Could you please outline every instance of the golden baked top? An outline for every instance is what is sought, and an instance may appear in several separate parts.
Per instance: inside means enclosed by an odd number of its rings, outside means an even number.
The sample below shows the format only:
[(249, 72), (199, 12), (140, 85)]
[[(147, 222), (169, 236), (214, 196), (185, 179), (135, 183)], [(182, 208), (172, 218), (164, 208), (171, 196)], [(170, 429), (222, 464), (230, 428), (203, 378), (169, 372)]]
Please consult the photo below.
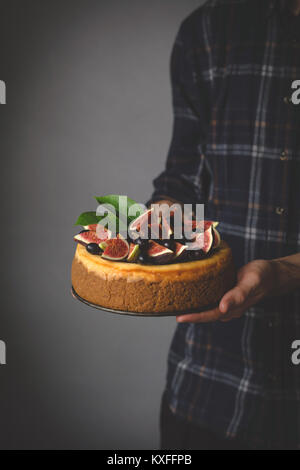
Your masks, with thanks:
[(226, 242), (222, 241), (218, 249), (209, 257), (199, 260), (162, 265), (150, 265), (133, 263), (113, 262), (104, 259), (100, 256), (95, 256), (87, 251), (83, 245), (78, 244), (75, 256), (78, 261), (85, 265), (88, 271), (96, 273), (100, 276), (105, 278), (109, 277), (116, 278), (127, 276), (128, 280), (136, 280), (140, 278), (151, 280), (157, 280), (158, 278), (165, 279), (182, 280), (195, 279), (202, 277), (205, 272), (207, 274), (221, 271), (227, 267), (231, 262), (232, 258), (231, 250)]

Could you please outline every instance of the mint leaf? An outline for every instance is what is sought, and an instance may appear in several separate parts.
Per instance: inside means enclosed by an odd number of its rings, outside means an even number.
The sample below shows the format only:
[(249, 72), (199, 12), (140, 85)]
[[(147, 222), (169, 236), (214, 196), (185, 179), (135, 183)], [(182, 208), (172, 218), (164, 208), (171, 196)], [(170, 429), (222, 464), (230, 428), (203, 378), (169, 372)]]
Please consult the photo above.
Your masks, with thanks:
[(75, 224), (76, 225), (80, 225), (84, 226), (88, 225), (97, 224), (101, 219), (102, 218), (98, 216), (97, 217), (96, 212), (85, 212), (80, 215)]
[[(113, 195), (106, 195), (108, 196), (98, 197), (95, 198), (99, 204), (104, 205), (109, 204), (115, 208), (116, 213), (120, 219), (123, 219), (128, 225), (137, 217), (144, 212), (144, 207), (139, 204), (135, 201), (127, 196)], [(140, 206), (140, 211), (137, 211), (136, 215), (130, 217), (128, 214), (129, 208), (134, 205)], [(127, 212), (125, 208), (126, 208), (127, 206)]]
[(116, 234), (122, 230), (126, 229), (127, 231), (127, 226), (124, 227), (122, 221), (113, 213), (108, 211), (105, 215), (101, 216), (96, 216), (98, 217), (101, 224), (106, 227), (112, 231), (112, 233), (117, 232), (113, 235), (116, 236)]
[(76, 226), (78, 225), (85, 226), (90, 225), (97, 224), (103, 220), (105, 219), (105, 221), (104, 226), (109, 227), (114, 227), (116, 228), (116, 232), (123, 230), (123, 231), (127, 229), (127, 226), (121, 222), (115, 214), (111, 213), (109, 213), (103, 216), (98, 216), (97, 217), (96, 212), (85, 212), (80, 215), (75, 224)]

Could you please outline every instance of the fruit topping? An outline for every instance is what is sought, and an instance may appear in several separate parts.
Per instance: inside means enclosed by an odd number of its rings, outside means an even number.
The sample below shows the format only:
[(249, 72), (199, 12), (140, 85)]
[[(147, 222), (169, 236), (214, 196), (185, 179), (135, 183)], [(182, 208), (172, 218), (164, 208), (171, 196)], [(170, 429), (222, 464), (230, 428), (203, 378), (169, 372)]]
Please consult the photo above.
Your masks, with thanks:
[(132, 222), (131, 223), (129, 227), (129, 231), (140, 231), (142, 227), (146, 227), (151, 223), (151, 219), (153, 212), (154, 214), (154, 209), (152, 208), (143, 213)]
[(199, 221), (195, 220), (185, 220), (184, 224), (184, 230), (186, 235), (188, 235), (187, 237), (190, 241), (194, 239), (196, 235), (202, 232), (204, 232), (211, 229), (212, 227), (216, 227), (218, 224), (218, 222), (202, 220)]
[(188, 255), (187, 246), (182, 244), (178, 242), (175, 242), (175, 249), (174, 260), (178, 261), (180, 260), (187, 259), (187, 253)]
[(138, 262), (142, 264), (145, 264), (147, 261), (147, 257), (146, 253), (140, 253), (138, 257)]
[(203, 251), (201, 250), (193, 250), (189, 253), (191, 253), (192, 257), (194, 260), (198, 260), (204, 257), (205, 255)]
[(111, 238), (111, 234), (110, 230), (109, 230), (102, 225), (101, 224), (97, 224), (96, 233), (99, 239), (100, 237), (101, 241), (105, 241)]
[(214, 226), (213, 229), (213, 243), (212, 248), (214, 249), (218, 248), (221, 242), (221, 237), (218, 231)]
[(101, 251), (101, 250), (98, 244), (96, 243), (90, 243), (86, 246), (86, 250), (91, 254), (96, 255), (100, 255)]
[(146, 249), (148, 246), (148, 241), (147, 239), (139, 238), (135, 240), (135, 243), (142, 249)]
[(190, 249), (198, 251), (198, 250), (202, 250), (204, 253), (208, 253), (210, 250), (212, 246), (213, 242), (212, 225), (211, 224), (210, 228), (203, 232), (197, 233), (195, 239), (190, 245)]
[(175, 241), (168, 239), (164, 240), (162, 240), (161, 244), (165, 247), (171, 250), (174, 250)]
[(100, 240), (101, 241), (111, 238), (111, 232), (106, 228), (102, 225), (98, 223), (99, 224), (93, 224), (85, 226), (84, 225), (84, 230), (81, 232), (79, 233), (83, 233), (85, 231), (90, 231), (95, 232)]
[[(147, 235), (146, 238), (156, 240), (161, 239), (162, 235), (162, 228), (161, 224), (155, 223), (153, 223), (148, 225), (148, 229), (146, 232)], [(141, 236), (144, 236), (144, 234), (141, 234)], [(142, 228), (141, 231), (142, 233)]]
[(151, 240), (152, 241), (149, 241), (148, 253), (148, 257), (150, 261), (156, 264), (166, 264), (172, 260), (174, 256), (174, 252), (168, 248), (164, 247), (157, 243)]
[(129, 253), (129, 245), (127, 241), (125, 239), (121, 238), (113, 238), (100, 243), (100, 247), (103, 251), (102, 258), (109, 260), (116, 261), (120, 261), (126, 259)]
[(88, 225), (84, 226), (84, 229), (87, 230), (96, 231), (97, 227), (98, 224), (90, 224), (92, 225)]
[(131, 243), (130, 245), (129, 252), (127, 259), (128, 262), (136, 262), (141, 252), (139, 245)]
[(170, 221), (168, 221), (166, 217), (162, 216), (161, 222), (162, 230), (162, 238), (165, 239), (169, 239), (171, 238), (173, 234), (173, 230), (171, 228)]
[(82, 232), (75, 236), (74, 239), (77, 242), (85, 246), (86, 246), (91, 243), (99, 245), (103, 240), (97, 236), (96, 232), (92, 231), (82, 231)]
[(123, 196), (111, 195), (100, 198), (96, 198), (99, 204), (109, 204), (116, 213), (113, 218), (115, 228), (111, 225), (112, 220), (107, 221), (96, 212), (88, 212), (81, 214), (76, 223), (84, 228), (79, 234), (74, 237), (75, 241), (84, 245), (89, 253), (99, 255), (108, 260), (135, 262), (153, 264), (166, 264), (172, 262), (199, 260), (208, 256), (212, 250), (217, 249), (221, 242), (221, 236), (217, 230), (218, 222), (209, 220), (199, 220), (198, 211), (196, 220), (193, 203), (183, 209), (179, 204), (173, 204), (170, 208), (167, 204), (153, 205), (148, 209), (139, 205), (138, 210), (132, 212), (139, 217), (129, 215), (128, 208), (133, 208), (136, 202), (127, 198), (128, 207), (120, 203)]

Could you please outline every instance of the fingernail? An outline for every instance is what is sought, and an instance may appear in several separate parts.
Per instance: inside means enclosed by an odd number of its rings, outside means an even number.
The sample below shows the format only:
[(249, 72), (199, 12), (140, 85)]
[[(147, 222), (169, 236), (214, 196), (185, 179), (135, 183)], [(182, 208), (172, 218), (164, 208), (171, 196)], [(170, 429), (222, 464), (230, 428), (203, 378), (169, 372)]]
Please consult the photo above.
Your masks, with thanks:
[(222, 313), (226, 313), (229, 309), (230, 308), (230, 304), (228, 303), (221, 303), (219, 307), (219, 308)]
[(184, 321), (184, 317), (183, 316), (180, 316), (176, 317), (177, 322), (181, 323), (182, 322)]

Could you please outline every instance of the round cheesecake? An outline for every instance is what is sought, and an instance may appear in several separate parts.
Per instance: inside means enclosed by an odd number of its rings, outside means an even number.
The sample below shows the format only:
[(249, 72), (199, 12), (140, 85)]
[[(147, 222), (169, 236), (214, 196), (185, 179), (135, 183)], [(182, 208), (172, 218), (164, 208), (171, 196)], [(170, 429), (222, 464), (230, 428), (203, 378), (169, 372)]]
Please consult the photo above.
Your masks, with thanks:
[(226, 291), (233, 287), (235, 280), (235, 268), (233, 262), (231, 250), (223, 240), (219, 247), (206, 258), (200, 260), (162, 265), (151, 265), (123, 262), (110, 261), (89, 253), (83, 245), (78, 244), (72, 266), (72, 284), (75, 291), (83, 300), (104, 308), (136, 313), (171, 313), (188, 312), (217, 304)]

